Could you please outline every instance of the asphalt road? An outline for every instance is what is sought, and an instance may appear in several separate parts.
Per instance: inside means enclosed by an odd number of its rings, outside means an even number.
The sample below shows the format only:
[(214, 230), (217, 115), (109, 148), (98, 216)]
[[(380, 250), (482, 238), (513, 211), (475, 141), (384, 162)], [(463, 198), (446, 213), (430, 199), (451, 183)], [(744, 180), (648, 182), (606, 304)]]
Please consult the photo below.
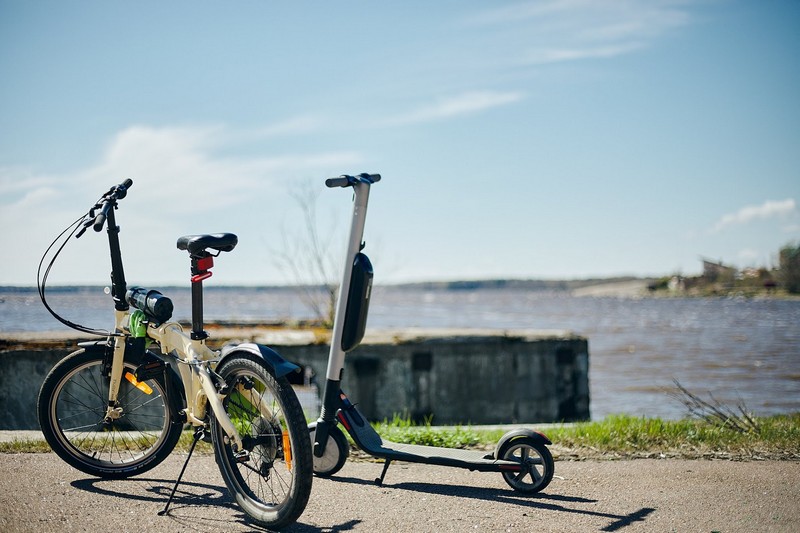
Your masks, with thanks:
[[(334, 480), (315, 479), (311, 501), (298, 523), (286, 530), (296, 532), (353, 532), (578, 531), (668, 532), (800, 531), (800, 462), (745, 462), (641, 459), (626, 461), (556, 462), (556, 477), (543, 495), (527, 498), (510, 491), (499, 474), (475, 473), (449, 468), (393, 463), (382, 488), (370, 481), (380, 474), (381, 465), (369, 462), (349, 462)], [(155, 533), (259, 531), (228, 496), (212, 456), (194, 456), (168, 516), (159, 516), (185, 456), (175, 453), (161, 465), (143, 476), (121, 481), (106, 481), (87, 477), (51, 454), (0, 454), (0, 532), (70, 532), (74, 531)]]

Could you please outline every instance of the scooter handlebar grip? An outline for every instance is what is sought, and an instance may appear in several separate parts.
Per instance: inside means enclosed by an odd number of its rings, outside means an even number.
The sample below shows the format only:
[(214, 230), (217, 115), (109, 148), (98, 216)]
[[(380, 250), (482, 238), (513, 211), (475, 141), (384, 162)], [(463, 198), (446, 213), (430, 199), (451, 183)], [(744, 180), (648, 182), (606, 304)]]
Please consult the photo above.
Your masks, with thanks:
[(369, 174), (365, 173), (360, 175), (361, 178), (369, 180), (371, 183), (375, 183), (381, 180), (381, 175), (379, 174)]
[(341, 176), (327, 179), (325, 183), (328, 188), (345, 187), (349, 186), (351, 183), (351, 177), (344, 175)]

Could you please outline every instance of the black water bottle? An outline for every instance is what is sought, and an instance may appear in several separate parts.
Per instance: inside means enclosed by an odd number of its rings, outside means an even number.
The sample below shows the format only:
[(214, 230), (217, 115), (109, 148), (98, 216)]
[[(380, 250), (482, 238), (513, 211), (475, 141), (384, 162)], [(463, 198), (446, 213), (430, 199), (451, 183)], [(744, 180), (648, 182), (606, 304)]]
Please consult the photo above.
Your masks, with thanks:
[(126, 294), (126, 299), (130, 305), (142, 311), (148, 319), (161, 323), (165, 322), (171, 318), (174, 309), (172, 301), (156, 290), (149, 290), (139, 287), (131, 287)]

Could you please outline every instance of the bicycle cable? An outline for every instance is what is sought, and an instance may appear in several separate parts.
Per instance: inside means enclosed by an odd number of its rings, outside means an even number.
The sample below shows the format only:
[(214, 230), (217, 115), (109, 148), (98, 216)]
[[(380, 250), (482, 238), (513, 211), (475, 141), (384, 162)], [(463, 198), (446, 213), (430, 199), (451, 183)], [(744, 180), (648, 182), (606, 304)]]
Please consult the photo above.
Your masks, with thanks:
[[(55, 311), (48, 303), (45, 296), (47, 279), (57, 259), (69, 240), (81, 227), (86, 228), (86, 221), (93, 219), (90, 211), (67, 226), (53, 241), (45, 251), (39, 263), (37, 271), (37, 288), (40, 299), (47, 310), (58, 321), (72, 329), (88, 334), (106, 337), (113, 336), (119, 336), (120, 334), (101, 329), (90, 328), (73, 322), (64, 318)], [(53, 248), (58, 245), (55, 252), (43, 273), (42, 269), (49, 254)], [(63, 242), (58, 244), (63, 237)]]

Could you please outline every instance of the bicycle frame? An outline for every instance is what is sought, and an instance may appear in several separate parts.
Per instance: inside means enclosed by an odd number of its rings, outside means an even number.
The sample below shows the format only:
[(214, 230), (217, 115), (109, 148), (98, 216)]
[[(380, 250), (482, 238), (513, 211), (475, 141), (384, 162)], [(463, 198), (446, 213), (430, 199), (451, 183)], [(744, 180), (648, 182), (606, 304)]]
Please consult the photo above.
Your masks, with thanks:
[[(218, 379), (214, 378), (213, 371), (220, 359), (221, 352), (212, 350), (205, 343), (205, 336), (187, 335), (176, 321), (161, 324), (148, 323), (147, 336), (157, 342), (163, 355), (174, 358), (178, 363), (178, 367), (186, 397), (185, 417), (189, 424), (202, 427), (209, 407), (227, 435), (239, 450), (243, 449), (242, 437), (221, 404), (225, 397), (217, 388)], [(112, 266), (112, 294), (115, 304), (115, 332), (106, 420), (118, 419), (122, 414), (117, 406), (117, 399), (123, 374), (126, 340), (130, 335), (130, 307), (125, 298), (127, 288), (118, 235), (120, 230), (115, 221), (113, 207), (107, 214), (109, 244)], [(238, 391), (260, 409), (262, 416), (269, 418), (273, 415), (262, 401), (258, 392), (251, 389), (247, 390), (239, 386)]]

